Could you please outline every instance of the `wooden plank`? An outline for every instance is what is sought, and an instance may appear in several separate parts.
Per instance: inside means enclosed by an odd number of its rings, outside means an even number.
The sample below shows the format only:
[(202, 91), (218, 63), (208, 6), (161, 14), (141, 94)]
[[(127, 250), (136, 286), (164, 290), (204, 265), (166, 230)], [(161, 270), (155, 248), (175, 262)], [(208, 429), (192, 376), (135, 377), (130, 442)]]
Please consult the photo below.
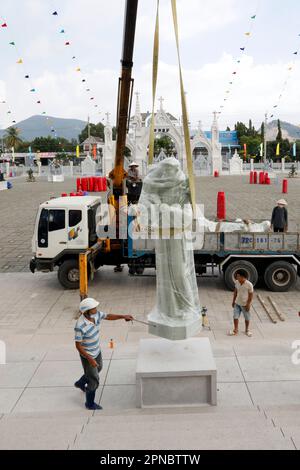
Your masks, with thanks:
[(268, 299), (272, 306), (275, 312), (281, 321), (285, 321), (286, 320), (285, 316), (281, 313), (275, 301), (269, 296), (268, 295)]
[(257, 294), (257, 297), (265, 311), (269, 317), (270, 319), (274, 324), (277, 323), (277, 320), (275, 316), (272, 312), (269, 311), (265, 302), (261, 296), (259, 295), (261, 294)]

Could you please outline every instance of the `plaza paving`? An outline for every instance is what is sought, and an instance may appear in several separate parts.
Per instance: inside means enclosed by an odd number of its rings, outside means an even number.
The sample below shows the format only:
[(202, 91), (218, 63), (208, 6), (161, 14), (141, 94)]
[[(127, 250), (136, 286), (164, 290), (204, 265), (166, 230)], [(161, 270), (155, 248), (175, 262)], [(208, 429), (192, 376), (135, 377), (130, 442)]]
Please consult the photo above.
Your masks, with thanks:
[[(135, 407), (135, 369), (139, 339), (148, 337), (146, 326), (136, 323), (104, 322), (101, 333), (104, 363), (97, 399), (105, 409), (101, 412), (90, 412), (84, 409), (84, 396), (72, 385), (81, 373), (81, 366), (73, 341), (74, 316), (77, 312), (79, 296), (77, 291), (64, 291), (58, 283), (56, 273), (25, 273), (30, 255), (30, 241), (37, 205), (50, 195), (73, 189), (74, 181), (55, 185), (43, 182), (30, 185), (20, 179), (14, 183), (14, 190), (0, 193), (1, 240), (0, 245), (10, 267), (0, 274), (0, 340), (5, 341), (7, 349), (7, 363), (0, 366), (0, 449), (200, 449), (300, 449), (300, 366), (292, 363), (292, 342), (300, 339), (300, 303), (299, 284), (289, 293), (272, 293), (272, 298), (278, 303), (287, 320), (272, 324), (255, 296), (252, 312), (252, 338), (246, 337), (242, 331), (238, 337), (228, 337), (227, 333), (232, 323), (231, 293), (225, 290), (221, 278), (198, 278), (201, 303), (207, 306), (211, 330), (203, 330), (200, 336), (210, 337), (217, 365), (218, 407), (210, 407), (140, 410)], [(155, 302), (155, 282), (154, 271), (143, 277), (128, 277), (126, 268), (123, 273), (114, 273), (111, 268), (101, 268), (90, 287), (90, 294), (100, 301), (102, 309), (110, 313), (129, 313), (144, 321)], [(208, 215), (215, 216), (216, 190), (223, 190), (227, 193), (228, 217), (264, 218), (268, 216), (274, 200), (281, 196), (278, 186), (252, 188), (246, 182), (246, 177), (198, 179)], [(289, 200), (291, 217), (296, 225), (298, 214), (299, 181), (290, 182)], [(115, 347), (112, 351), (108, 346), (110, 339), (114, 340)], [(16, 263), (15, 254), (20, 253), (24, 258)], [(8, 222), (3, 224), (3, 214)], [(267, 292), (259, 291), (266, 298)]]
[[(218, 384), (218, 407), (205, 406), (191, 409), (138, 410), (135, 406), (135, 368), (139, 339), (148, 337), (146, 325), (104, 321), (101, 334), (105, 363), (96, 400), (104, 406), (104, 411), (94, 413), (84, 410), (84, 395), (72, 386), (81, 373), (81, 367), (73, 341), (74, 316), (77, 312), (79, 298), (77, 292), (64, 290), (58, 286), (55, 274), (1, 273), (0, 278), (1, 311), (0, 316), (0, 337), (7, 345), (7, 364), (0, 367), (0, 448), (95, 449), (125, 448), (178, 449), (291, 449), (300, 448), (300, 366), (293, 365), (291, 358), (293, 341), (300, 338), (299, 289), (287, 294), (271, 294), (286, 316), (286, 321), (272, 324), (255, 298), (253, 311), (253, 338), (247, 338), (242, 332), (234, 339), (226, 335), (231, 323), (231, 293), (225, 291), (221, 279), (198, 279), (201, 301), (208, 307), (211, 330), (204, 330), (200, 335), (210, 338), (217, 364)], [(101, 301), (101, 309), (113, 313), (132, 313), (137, 319), (145, 320), (155, 301), (155, 276), (128, 277), (126, 272), (116, 274), (109, 267), (99, 271), (89, 292)], [(115, 345), (113, 351), (107, 347), (111, 337)]]
[[(32, 255), (31, 248), (31, 242), (37, 209), (40, 203), (53, 197), (58, 196), (63, 192), (69, 192), (75, 190), (75, 179), (68, 179), (63, 183), (48, 183), (44, 177), (40, 177), (36, 183), (27, 183), (23, 177), (13, 180), (14, 189), (0, 192), (0, 219), (1, 223), (0, 238), (0, 272), (12, 272), (29, 271), (29, 261)], [(206, 217), (214, 219), (216, 215), (216, 200), (218, 191), (226, 192), (227, 210), (227, 218), (232, 219), (239, 218), (256, 220), (269, 219), (276, 200), (282, 197), (281, 190), (281, 181), (284, 175), (280, 175), (272, 181), (272, 186), (248, 185), (249, 176), (224, 176), (219, 178), (205, 177), (196, 178), (197, 200), (204, 204)], [(290, 230), (300, 230), (300, 207), (299, 203), (300, 191), (300, 179), (289, 179), (289, 193), (285, 197), (289, 204)]]

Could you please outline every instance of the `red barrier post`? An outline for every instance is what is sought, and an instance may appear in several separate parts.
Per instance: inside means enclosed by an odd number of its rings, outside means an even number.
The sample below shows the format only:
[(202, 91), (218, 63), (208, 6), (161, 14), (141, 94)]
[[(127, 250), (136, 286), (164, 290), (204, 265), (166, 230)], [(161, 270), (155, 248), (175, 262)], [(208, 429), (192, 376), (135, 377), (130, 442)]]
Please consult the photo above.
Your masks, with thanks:
[(225, 193), (223, 192), (218, 192), (217, 201), (217, 219), (220, 220), (224, 220), (226, 217), (226, 206)]
[(286, 179), (284, 179), (282, 183), (282, 192), (283, 194), (287, 194), (288, 192), (288, 180)]
[(252, 184), (253, 184), (254, 180), (254, 175), (253, 171), (250, 171), (250, 176), (249, 183)]
[(255, 184), (257, 184), (257, 171), (254, 171), (253, 177), (254, 183)]

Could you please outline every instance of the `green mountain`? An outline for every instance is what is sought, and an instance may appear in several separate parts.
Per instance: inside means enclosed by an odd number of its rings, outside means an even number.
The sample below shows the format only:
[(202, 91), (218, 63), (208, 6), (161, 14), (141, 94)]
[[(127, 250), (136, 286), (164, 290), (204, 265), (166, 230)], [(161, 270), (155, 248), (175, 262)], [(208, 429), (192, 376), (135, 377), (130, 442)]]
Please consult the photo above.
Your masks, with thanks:
[[(300, 140), (300, 126), (294, 125), (290, 123), (284, 121), (280, 121), (281, 125), (283, 139), (287, 139), (291, 141)], [(277, 120), (276, 120), (269, 122), (267, 129), (268, 129), (267, 134), (268, 141), (269, 140), (275, 140), (278, 132), (278, 127)]]
[[(86, 125), (86, 122), (78, 119), (72, 119), (58, 118), (49, 116), (35, 115), (17, 123), (13, 126), (20, 130), (20, 137), (26, 141), (30, 141), (37, 137), (45, 137), (49, 136), (56, 137), (63, 137), (69, 140), (78, 138), (78, 136)], [(5, 134), (5, 130), (0, 130), (0, 139)]]

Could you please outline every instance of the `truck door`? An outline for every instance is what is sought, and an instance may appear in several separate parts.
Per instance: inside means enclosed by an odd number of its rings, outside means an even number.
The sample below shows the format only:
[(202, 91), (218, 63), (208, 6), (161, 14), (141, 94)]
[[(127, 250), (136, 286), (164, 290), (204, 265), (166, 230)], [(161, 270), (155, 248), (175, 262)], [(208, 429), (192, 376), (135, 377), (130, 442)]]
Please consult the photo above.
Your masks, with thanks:
[(88, 249), (87, 242), (87, 232), (85, 227), (86, 223), (83, 216), (84, 216), (83, 211), (79, 209), (69, 209), (68, 212), (68, 249), (72, 249), (83, 248)]
[(66, 211), (63, 209), (42, 209), (40, 216), (38, 227), (37, 253), (37, 257), (48, 258), (53, 259), (66, 248), (67, 244), (66, 215)]

